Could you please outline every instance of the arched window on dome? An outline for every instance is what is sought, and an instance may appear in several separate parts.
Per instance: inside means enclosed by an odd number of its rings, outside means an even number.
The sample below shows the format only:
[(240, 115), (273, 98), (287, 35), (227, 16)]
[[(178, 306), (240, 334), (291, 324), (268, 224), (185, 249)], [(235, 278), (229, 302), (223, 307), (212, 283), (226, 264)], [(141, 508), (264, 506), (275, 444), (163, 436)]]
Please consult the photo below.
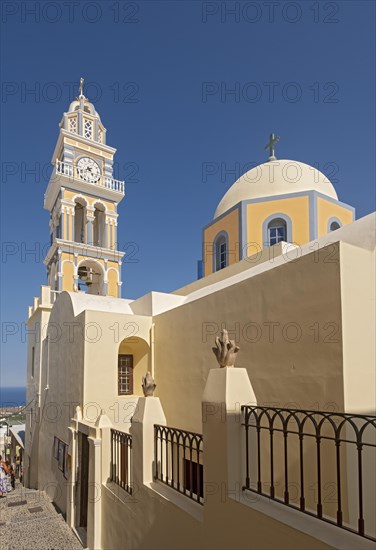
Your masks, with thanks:
[(268, 223), (267, 231), (268, 241), (268, 246), (272, 246), (282, 241), (287, 241), (287, 228), (286, 221), (281, 218), (275, 218)]
[(226, 233), (220, 233), (216, 238), (214, 242), (214, 271), (218, 271), (228, 266), (228, 241)]
[(328, 232), (331, 232), (336, 230), (340, 228), (342, 225), (340, 221), (336, 219), (330, 219), (328, 225)]

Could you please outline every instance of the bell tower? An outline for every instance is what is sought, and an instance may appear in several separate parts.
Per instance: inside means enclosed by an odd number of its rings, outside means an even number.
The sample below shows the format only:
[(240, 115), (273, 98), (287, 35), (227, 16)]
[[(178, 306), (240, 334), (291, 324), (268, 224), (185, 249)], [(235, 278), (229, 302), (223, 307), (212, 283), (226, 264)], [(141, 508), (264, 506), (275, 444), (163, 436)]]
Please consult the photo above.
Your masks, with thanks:
[(117, 297), (121, 297), (121, 266), (124, 253), (117, 250), (117, 206), (124, 197), (124, 182), (113, 179), (113, 160), (116, 149), (106, 144), (106, 131), (96, 110), (83, 94), (83, 80), (81, 77), (79, 95), (70, 105), (68, 112), (64, 114), (60, 124), (60, 132), (52, 158), (53, 170), (44, 198), (44, 206), (50, 213), (50, 247), (45, 259), (48, 277), (48, 283), (52, 290), (85, 291), (91, 294)]

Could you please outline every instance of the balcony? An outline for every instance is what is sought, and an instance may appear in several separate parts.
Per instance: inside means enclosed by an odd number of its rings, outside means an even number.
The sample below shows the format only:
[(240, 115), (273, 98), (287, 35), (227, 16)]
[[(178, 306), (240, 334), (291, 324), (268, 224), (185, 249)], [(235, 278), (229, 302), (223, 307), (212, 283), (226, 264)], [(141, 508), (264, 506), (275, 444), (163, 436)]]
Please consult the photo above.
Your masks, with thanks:
[(76, 165), (68, 164), (58, 160), (57, 159), (55, 167), (55, 172), (57, 175), (61, 175), (65, 176), (73, 181), (77, 181), (84, 182), (88, 184), (103, 188), (120, 193), (124, 196), (124, 181), (117, 180), (106, 176), (101, 176), (99, 180), (95, 183), (91, 183), (85, 180), (83, 176), (83, 171), (78, 169)]

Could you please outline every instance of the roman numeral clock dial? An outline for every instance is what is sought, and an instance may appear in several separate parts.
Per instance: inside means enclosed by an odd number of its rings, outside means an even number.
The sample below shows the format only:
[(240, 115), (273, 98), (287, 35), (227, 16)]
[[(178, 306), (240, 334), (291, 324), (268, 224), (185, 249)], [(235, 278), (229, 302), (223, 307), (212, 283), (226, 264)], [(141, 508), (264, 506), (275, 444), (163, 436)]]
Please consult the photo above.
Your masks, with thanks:
[(99, 179), (101, 175), (101, 171), (99, 166), (97, 162), (92, 159), (88, 157), (82, 157), (77, 164), (77, 169), (79, 174), (81, 178), (90, 183), (96, 183)]

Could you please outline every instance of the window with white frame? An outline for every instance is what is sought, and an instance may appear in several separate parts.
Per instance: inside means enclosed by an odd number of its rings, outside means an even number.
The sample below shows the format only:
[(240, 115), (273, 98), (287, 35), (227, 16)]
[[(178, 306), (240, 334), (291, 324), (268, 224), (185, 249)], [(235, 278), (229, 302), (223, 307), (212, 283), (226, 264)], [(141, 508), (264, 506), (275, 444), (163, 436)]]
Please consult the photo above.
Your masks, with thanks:
[(227, 258), (228, 260), (227, 240), (225, 235), (220, 235), (215, 242), (215, 271), (218, 271), (224, 268), (228, 265)]
[(84, 137), (88, 139), (92, 139), (93, 137), (93, 123), (91, 120), (85, 119), (84, 120)]
[(75, 115), (74, 117), (70, 117), (68, 123), (68, 130), (73, 133), (77, 133), (77, 118)]
[(285, 219), (277, 218), (270, 221), (268, 225), (268, 246), (272, 246), (282, 241), (287, 241), (287, 229)]
[(128, 395), (133, 394), (133, 355), (125, 354), (118, 354), (118, 395)]

